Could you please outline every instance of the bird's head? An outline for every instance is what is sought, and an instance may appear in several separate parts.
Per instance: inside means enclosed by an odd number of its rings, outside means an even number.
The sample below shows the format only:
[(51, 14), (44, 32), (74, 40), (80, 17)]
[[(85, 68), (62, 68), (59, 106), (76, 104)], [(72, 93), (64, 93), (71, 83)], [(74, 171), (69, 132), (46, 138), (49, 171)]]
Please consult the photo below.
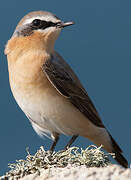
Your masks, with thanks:
[(43, 44), (45, 48), (50, 48), (50, 49), (54, 47), (54, 43), (58, 36), (60, 32), (63, 28), (71, 25), (75, 23), (71, 22), (64, 22), (62, 21), (57, 17), (53, 14), (49, 12), (43, 11), (34, 11), (36, 12), (32, 12), (23, 17), (19, 23), (18, 24), (15, 30), (11, 39), (18, 39), (24, 41), (25, 44), (29, 42), (31, 46), (36, 45), (38, 45), (37, 46), (41, 44), (41, 47)]

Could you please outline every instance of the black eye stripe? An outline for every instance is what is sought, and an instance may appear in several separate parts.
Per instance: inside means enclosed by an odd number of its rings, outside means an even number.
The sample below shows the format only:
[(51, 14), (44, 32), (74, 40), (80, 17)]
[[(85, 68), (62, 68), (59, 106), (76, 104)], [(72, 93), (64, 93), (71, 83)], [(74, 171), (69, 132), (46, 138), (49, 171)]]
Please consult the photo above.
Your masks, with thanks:
[(36, 20), (33, 20), (31, 24), (31, 28), (34, 30), (43, 29), (47, 29), (45, 28), (57, 26), (58, 22), (56, 23), (54, 23), (50, 21), (46, 21), (38, 19), (34, 19)]
[(32, 25), (37, 26), (39, 26), (41, 24), (41, 20), (40, 19), (36, 19), (32, 21)]
[(61, 26), (61, 22), (59, 21), (55, 23), (50, 21), (46, 21), (38, 19), (35, 19), (31, 22), (33, 23), (27, 24), (24, 26), (23, 27), (20, 31), (17, 31), (17, 36), (28, 36), (32, 34), (33, 32), (33, 30), (45, 29), (49, 27), (60, 27)]

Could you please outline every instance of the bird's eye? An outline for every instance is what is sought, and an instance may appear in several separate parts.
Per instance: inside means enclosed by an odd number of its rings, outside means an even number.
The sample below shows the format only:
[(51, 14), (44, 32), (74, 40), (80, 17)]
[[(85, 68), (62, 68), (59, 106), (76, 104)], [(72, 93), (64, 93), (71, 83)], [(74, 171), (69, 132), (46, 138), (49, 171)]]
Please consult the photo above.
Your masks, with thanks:
[(38, 19), (34, 19), (31, 24), (31, 28), (34, 30), (43, 29), (47, 29), (45, 28), (56, 26), (56, 23), (54, 23), (50, 21), (46, 21)]
[(38, 27), (39, 26), (41, 25), (41, 20), (40, 19), (36, 19), (32, 21), (32, 23), (33, 25)]

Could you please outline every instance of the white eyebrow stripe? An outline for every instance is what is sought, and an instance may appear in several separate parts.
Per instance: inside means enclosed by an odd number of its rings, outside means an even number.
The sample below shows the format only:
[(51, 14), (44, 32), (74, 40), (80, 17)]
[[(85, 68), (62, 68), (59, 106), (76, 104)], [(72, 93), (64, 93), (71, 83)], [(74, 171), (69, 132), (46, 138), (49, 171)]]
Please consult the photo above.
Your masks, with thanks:
[(48, 15), (44, 16), (38, 16), (27, 19), (25, 21), (23, 24), (23, 25), (30, 24), (33, 20), (38, 19), (46, 21), (50, 21), (54, 23), (58, 22), (61, 20), (54, 18), (56, 17), (50, 16), (46, 16)]

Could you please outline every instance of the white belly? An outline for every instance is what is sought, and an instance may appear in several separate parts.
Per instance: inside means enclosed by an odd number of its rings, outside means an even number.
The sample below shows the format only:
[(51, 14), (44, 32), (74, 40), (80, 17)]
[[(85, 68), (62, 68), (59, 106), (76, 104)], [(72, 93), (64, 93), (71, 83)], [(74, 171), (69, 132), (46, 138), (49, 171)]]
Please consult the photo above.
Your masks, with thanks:
[(32, 124), (34, 128), (36, 126), (35, 125), (41, 129), (41, 131), (50, 132), (56, 132), (65, 134), (69, 135), (80, 134), (84, 134), (84, 131), (89, 131), (89, 127), (88, 127), (90, 123), (87, 118), (74, 107), (66, 98), (62, 96), (55, 90), (50, 89), (46, 92), (39, 94), (37, 91), (33, 93), (33, 92), (28, 93), (27, 95), (23, 95), (22, 92), (13, 93), (16, 100), (18, 104), (26, 115), (31, 119), (32, 119)]
[(57, 92), (54, 88), (50, 89), (44, 93), (40, 94), (40, 92), (31, 91), (31, 92), (25, 95), (24, 93), (24, 95), (20, 92), (17, 91), (17, 94), (13, 93), (16, 100), (19, 105), (23, 111), (29, 118), (35, 131), (41, 136), (55, 132), (60, 133), (58, 134), (73, 135), (78, 135), (82, 136), (87, 137), (94, 142), (99, 145), (103, 142), (103, 144), (107, 143), (107, 139), (110, 140), (105, 128), (100, 128), (95, 125), (87, 118), (75, 107), (69, 101), (69, 100), (64, 97)]
[[(66, 99), (60, 95), (51, 96), (53, 95), (49, 93), (48, 92), (48, 96), (44, 94), (42, 96), (35, 99), (34, 104), (31, 99), (30, 101), (28, 98), (19, 98), (21, 97), (15, 99), (23, 111), (28, 117), (31, 121), (32, 124), (34, 128), (37, 132), (38, 134), (42, 134), (42, 132), (53, 132), (61, 133), (69, 135), (77, 134), (81, 132), (78, 131), (83, 131), (80, 127), (81, 127), (81, 118), (83, 118), (83, 116), (73, 105), (68, 102), (68, 99)], [(40, 128), (41, 133), (36, 130), (39, 128)], [(86, 120), (86, 124), (88, 124), (88, 120)], [(74, 124), (75, 122), (75, 126)]]

